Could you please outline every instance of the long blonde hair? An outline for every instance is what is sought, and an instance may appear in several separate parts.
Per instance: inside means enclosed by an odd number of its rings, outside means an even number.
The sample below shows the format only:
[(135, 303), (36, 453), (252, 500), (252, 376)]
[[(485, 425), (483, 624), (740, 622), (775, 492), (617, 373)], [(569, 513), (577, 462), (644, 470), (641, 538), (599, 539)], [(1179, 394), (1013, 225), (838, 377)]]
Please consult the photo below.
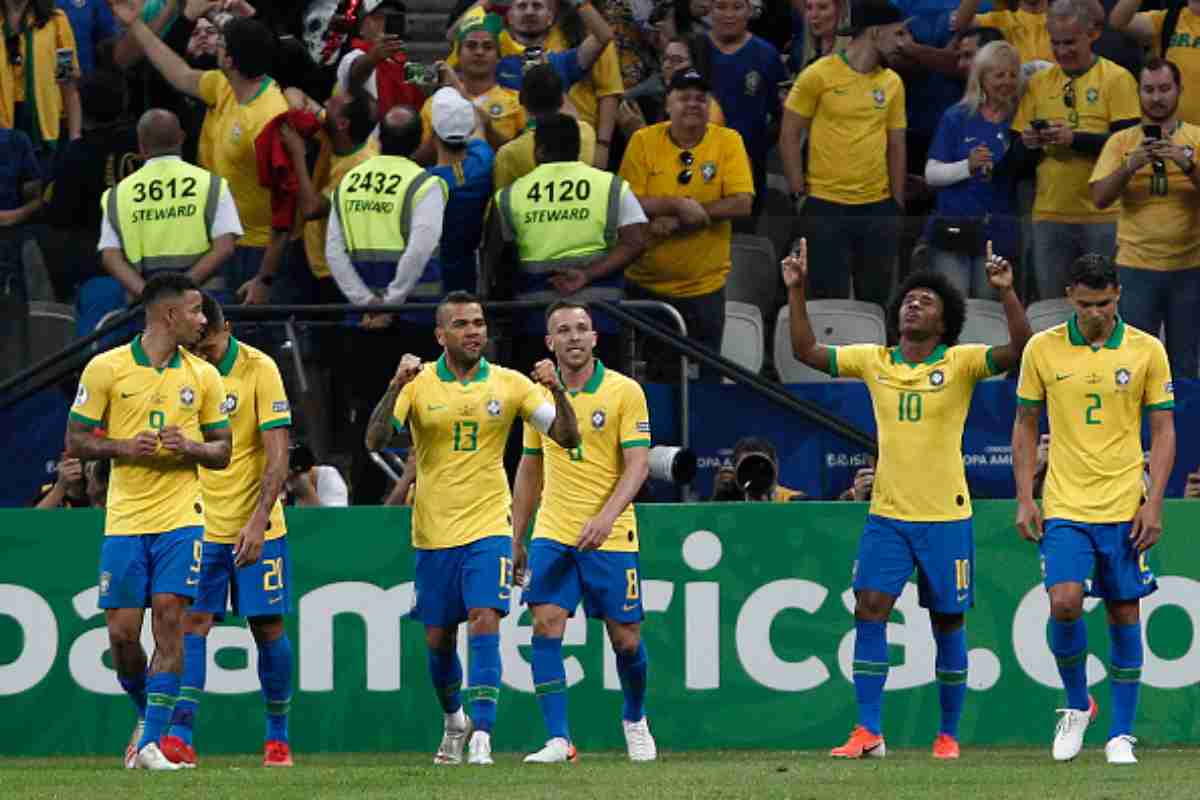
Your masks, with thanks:
[(1025, 87), (1025, 79), (1021, 66), (1020, 54), (1013, 45), (1005, 41), (993, 41), (980, 48), (973, 60), (966, 84), (965, 92), (961, 102), (971, 113), (976, 113), (987, 98), (982, 83), (984, 72), (1003, 65), (1004, 60), (1014, 65), (1018, 81), (1018, 87), (1011, 101), (1011, 105), (1006, 111), (1009, 116), (1015, 111)]

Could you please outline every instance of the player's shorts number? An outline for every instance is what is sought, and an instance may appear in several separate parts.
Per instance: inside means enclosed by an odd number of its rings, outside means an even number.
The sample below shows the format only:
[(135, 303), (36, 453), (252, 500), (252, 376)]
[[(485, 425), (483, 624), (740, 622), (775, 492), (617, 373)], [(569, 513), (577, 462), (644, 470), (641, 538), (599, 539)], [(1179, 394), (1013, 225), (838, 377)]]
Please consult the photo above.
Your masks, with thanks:
[(502, 587), (509, 587), (513, 584), (514, 570), (514, 564), (512, 559), (505, 557), (499, 557), (499, 585)]
[(575, 462), (579, 462), (583, 461), (582, 445), (568, 449), (567, 452), (571, 461)]
[(263, 576), (263, 590), (269, 592), (278, 590), (283, 587), (283, 556), (272, 559), (264, 559), (263, 562), (266, 570)]
[(626, 600), (631, 601), (639, 599), (639, 591), (638, 574), (636, 568), (628, 568), (626, 572), (627, 587)]
[(899, 421), (918, 422), (922, 416), (922, 410), (923, 400), (921, 394), (912, 392), (899, 392), (899, 398), (898, 417)]
[(453, 428), (453, 450), (457, 452), (472, 452), (477, 450), (478, 444), (478, 434), (479, 422), (468, 420), (455, 422)]
[(955, 576), (956, 590), (960, 591), (964, 591), (968, 589), (970, 585), (970, 561), (966, 559), (957, 559), (955, 562)]
[(149, 413), (149, 425), (152, 429), (159, 430), (163, 429), (165, 426), (165, 413), (159, 410), (154, 410)]
[(1095, 425), (1102, 424), (1102, 420), (1095, 416), (1095, 412), (1097, 412), (1101, 409), (1102, 401), (1101, 394), (1090, 393), (1085, 396), (1089, 399), (1089, 405), (1086, 411), (1085, 421), (1089, 425)]
[(200, 574), (202, 567), (203, 544), (201, 540), (197, 540), (193, 542), (193, 564), (190, 569), (190, 572)]

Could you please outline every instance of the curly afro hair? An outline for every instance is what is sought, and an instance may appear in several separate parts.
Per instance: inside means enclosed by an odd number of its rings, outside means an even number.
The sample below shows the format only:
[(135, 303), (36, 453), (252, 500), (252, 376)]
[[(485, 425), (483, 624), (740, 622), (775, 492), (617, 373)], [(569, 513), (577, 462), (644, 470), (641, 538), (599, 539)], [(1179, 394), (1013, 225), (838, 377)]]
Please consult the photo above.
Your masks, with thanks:
[(918, 271), (908, 276), (898, 288), (887, 310), (887, 322), (890, 334), (898, 339), (901, 307), (904, 297), (914, 289), (921, 288), (931, 290), (942, 300), (944, 332), (940, 342), (948, 347), (957, 344), (965, 323), (966, 311), (966, 297), (945, 276), (931, 271)]

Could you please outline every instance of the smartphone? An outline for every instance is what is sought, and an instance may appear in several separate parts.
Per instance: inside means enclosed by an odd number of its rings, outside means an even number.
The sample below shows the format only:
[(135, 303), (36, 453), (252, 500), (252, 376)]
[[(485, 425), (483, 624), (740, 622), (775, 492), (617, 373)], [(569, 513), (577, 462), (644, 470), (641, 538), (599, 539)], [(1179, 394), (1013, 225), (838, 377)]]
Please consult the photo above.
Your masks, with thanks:
[(522, 55), (523, 60), (522, 65), (522, 71), (525, 72), (534, 67), (544, 62), (544, 51), (542, 47), (534, 46), (530, 47), (526, 47)]
[(385, 33), (390, 36), (395, 36), (403, 38), (406, 34), (406, 18), (403, 14), (393, 13), (386, 14), (385, 25)]
[(1049, 122), (1044, 119), (1033, 119), (1030, 124), (1033, 130), (1040, 132), (1047, 129), (1049, 126)]
[(1147, 125), (1143, 127), (1144, 138), (1148, 139), (1160, 140), (1163, 138), (1161, 125)]
[(72, 77), (73, 73), (74, 50), (70, 49), (58, 49), (56, 52), (56, 79), (60, 81), (66, 80)]
[(439, 77), (436, 65), (425, 64), (418, 62), (405, 62), (405, 79), (407, 82), (420, 84), (437, 84)]

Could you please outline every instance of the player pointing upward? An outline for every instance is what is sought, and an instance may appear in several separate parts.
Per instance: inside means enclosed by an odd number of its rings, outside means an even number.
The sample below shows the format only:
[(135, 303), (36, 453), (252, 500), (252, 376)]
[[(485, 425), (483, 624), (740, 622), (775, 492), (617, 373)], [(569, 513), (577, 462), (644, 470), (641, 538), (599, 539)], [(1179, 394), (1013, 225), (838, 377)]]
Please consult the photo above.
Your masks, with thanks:
[[(490, 737), (495, 719), (500, 682), (499, 620), (509, 611), (512, 579), (511, 498), (502, 458), (509, 429), (517, 415), (565, 448), (578, 447), (579, 434), (573, 409), (550, 360), (537, 363), (532, 375), (554, 398), (550, 403), (534, 383), (521, 374), (489, 363), (481, 354), (487, 340), (487, 325), (479, 299), (465, 292), (451, 292), (437, 309), (435, 335), (444, 352), (435, 364), (422, 364), (417, 357), (405, 354), (387, 391), (368, 423), (366, 447), (374, 451), (386, 445), (393, 429), (410, 431), (416, 453), (418, 482), (411, 531), (415, 550), (415, 603), (411, 616), (425, 625), (432, 681), (445, 714), (444, 735), (434, 763), (461, 763), (464, 742), (471, 732), (468, 763), (492, 764)], [(469, 620), (470, 646), (470, 687), (472, 720), (463, 713), (461, 696), (462, 670), (456, 651), (457, 625)]]
[(892, 348), (868, 344), (839, 347), (818, 346), (807, 315), (804, 290), (807, 267), (806, 241), (801, 239), (798, 251), (783, 261), (783, 278), (789, 290), (792, 347), (798, 360), (835, 377), (858, 377), (866, 383), (872, 399), (879, 439), (879, 454), (870, 512), (861, 538), (853, 579), (856, 600), (853, 674), (859, 719), (847, 742), (830, 753), (837, 758), (883, 757), (886, 749), (881, 726), (882, 694), (889, 666), (885, 626), (894, 604), (916, 567), (921, 606), (929, 609), (937, 648), (936, 670), (942, 714), (932, 753), (938, 758), (958, 758), (957, 731), (966, 689), (967, 657), (963, 612), (973, 604), (974, 547), (970, 505), (961, 450), (964, 425), (975, 383), (1016, 366), (1031, 330), (1013, 287), (1011, 266), (987, 248), (988, 283), (1000, 294), (1008, 322), (1011, 343), (996, 347), (956, 344), (965, 320), (965, 299), (946, 278), (933, 273), (915, 273), (905, 280), (888, 310), (889, 327), (899, 333), (899, 344)]

